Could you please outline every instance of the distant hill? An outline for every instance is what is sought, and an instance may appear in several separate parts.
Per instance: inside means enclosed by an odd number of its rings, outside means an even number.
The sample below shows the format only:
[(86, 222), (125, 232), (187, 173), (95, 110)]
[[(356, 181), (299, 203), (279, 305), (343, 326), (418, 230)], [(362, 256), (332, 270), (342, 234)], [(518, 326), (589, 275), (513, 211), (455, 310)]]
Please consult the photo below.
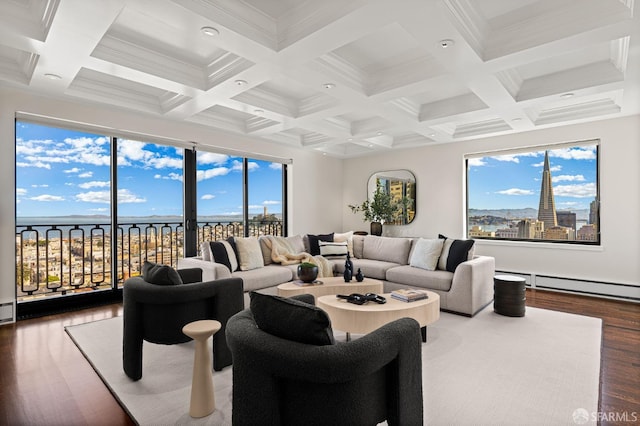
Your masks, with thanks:
[[(522, 209), (469, 209), (469, 216), (491, 216), (509, 219), (537, 218), (538, 214), (537, 209), (531, 208), (524, 208)], [(578, 209), (576, 210), (568, 210), (576, 213), (577, 220), (587, 220), (589, 216), (589, 209)], [(561, 212), (566, 210), (557, 210)]]

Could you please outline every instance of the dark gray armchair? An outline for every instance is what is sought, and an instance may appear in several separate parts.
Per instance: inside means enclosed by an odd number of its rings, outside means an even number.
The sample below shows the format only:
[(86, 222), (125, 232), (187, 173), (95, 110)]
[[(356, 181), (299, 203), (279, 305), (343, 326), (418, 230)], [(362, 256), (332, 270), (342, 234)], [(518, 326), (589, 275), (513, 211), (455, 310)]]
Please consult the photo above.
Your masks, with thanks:
[[(423, 407), (421, 355), (421, 337), (419, 324), (414, 319), (404, 318), (390, 323), (369, 334), (355, 340), (320, 346), (283, 339), (258, 328), (251, 310), (247, 309), (231, 317), (227, 325), (227, 340), (233, 356), (233, 382), (232, 423), (239, 425), (373, 425), (386, 420), (391, 425), (423, 425)], [(313, 304), (313, 296), (305, 295), (297, 298)]]
[(187, 342), (192, 339), (182, 333), (182, 327), (192, 321), (203, 319), (214, 319), (221, 322), (222, 328), (213, 336), (213, 367), (217, 371), (231, 364), (231, 354), (227, 345), (225, 336), (228, 319), (244, 308), (243, 283), (241, 278), (230, 278), (206, 282), (202, 282), (202, 270), (197, 268), (177, 270), (184, 284), (174, 285), (160, 285), (146, 282), (140, 276), (127, 279), (123, 287), (124, 322), (123, 339), (123, 368), (128, 377), (138, 381), (142, 376), (143, 340), (158, 344), (174, 344)]

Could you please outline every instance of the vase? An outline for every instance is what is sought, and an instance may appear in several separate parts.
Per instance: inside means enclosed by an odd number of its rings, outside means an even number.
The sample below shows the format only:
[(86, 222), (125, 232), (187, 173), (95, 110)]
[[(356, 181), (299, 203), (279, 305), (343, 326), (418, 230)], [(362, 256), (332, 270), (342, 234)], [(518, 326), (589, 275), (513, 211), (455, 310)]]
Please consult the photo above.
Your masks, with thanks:
[(311, 283), (315, 281), (318, 275), (318, 266), (310, 267), (304, 267), (298, 266), (297, 270), (298, 278), (302, 281), (306, 283)]
[(380, 236), (382, 235), (382, 223), (378, 222), (371, 222), (370, 227), (370, 231), (371, 235)]
[(364, 280), (364, 276), (360, 268), (358, 268), (358, 270), (355, 276), (357, 282), (362, 282)]
[(345, 270), (343, 274), (344, 281), (346, 282), (350, 282), (352, 278), (352, 271), (349, 269), (345, 268)]

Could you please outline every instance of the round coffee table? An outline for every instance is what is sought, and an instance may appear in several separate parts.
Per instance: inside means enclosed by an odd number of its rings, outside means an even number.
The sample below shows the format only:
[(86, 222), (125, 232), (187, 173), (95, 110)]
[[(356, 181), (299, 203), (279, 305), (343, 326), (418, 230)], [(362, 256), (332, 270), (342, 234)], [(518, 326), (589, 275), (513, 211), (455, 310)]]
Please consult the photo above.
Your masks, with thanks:
[(317, 298), (321, 296), (328, 295), (359, 293), (376, 293), (378, 294), (383, 292), (383, 282), (376, 279), (365, 278), (362, 282), (358, 282), (354, 279), (348, 283), (344, 281), (344, 277), (323, 277), (317, 279), (323, 284), (298, 284), (295, 282), (289, 282), (278, 285), (277, 290), (279, 296), (286, 297), (303, 294), (312, 294)]
[(368, 302), (362, 305), (358, 305), (350, 303), (333, 295), (322, 296), (317, 299), (317, 306), (324, 310), (330, 317), (333, 328), (347, 332), (348, 341), (351, 333), (366, 334), (388, 323), (401, 318), (407, 317), (415, 319), (419, 324), (421, 328), (423, 342), (427, 341), (427, 332), (426, 327), (439, 319), (440, 309), (439, 294), (427, 290), (428, 298), (411, 302), (405, 302), (392, 298), (390, 293), (381, 294), (388, 301), (384, 304), (378, 304), (374, 302)]

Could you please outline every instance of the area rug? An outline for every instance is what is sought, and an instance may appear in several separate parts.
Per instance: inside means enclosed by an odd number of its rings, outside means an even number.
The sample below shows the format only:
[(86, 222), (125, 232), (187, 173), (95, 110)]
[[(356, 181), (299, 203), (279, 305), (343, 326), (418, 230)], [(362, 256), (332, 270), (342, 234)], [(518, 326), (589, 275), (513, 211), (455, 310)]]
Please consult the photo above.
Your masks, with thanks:
[[(601, 320), (593, 318), (527, 307), (526, 317), (514, 318), (497, 315), (489, 306), (473, 318), (444, 313), (436, 323), (428, 327), (428, 340), (422, 348), (425, 425), (493, 425), (588, 424), (598, 407), (601, 336)], [(194, 346), (192, 342), (168, 346), (144, 343), (143, 378), (136, 382), (129, 380), (122, 371), (122, 317), (67, 327), (68, 333), (102, 379), (132, 418), (140, 425), (231, 425), (231, 367), (213, 373), (217, 411), (204, 418), (194, 419), (188, 415)], [(344, 333), (336, 332), (337, 340), (344, 339)]]

